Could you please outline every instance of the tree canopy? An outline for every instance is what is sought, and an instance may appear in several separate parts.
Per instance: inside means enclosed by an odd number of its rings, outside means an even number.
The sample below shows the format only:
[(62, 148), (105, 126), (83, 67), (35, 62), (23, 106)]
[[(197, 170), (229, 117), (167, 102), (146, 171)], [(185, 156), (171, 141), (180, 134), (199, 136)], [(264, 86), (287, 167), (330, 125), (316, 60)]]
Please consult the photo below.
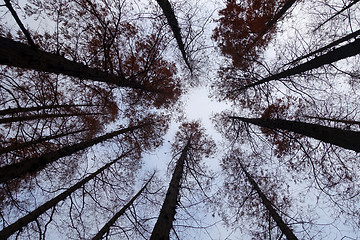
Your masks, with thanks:
[[(253, 0), (178, 1), (174, 0), (3, 0), (0, 9), (0, 239), (204, 239), (360, 239), (359, 211), (360, 207), (360, 114), (359, 97), (360, 83), (360, 8), (359, 1), (321, 0), (310, 1), (290, 0), (267, 1)], [(200, 106), (193, 114), (189, 112), (195, 106)], [(199, 89), (207, 92), (203, 97)]]

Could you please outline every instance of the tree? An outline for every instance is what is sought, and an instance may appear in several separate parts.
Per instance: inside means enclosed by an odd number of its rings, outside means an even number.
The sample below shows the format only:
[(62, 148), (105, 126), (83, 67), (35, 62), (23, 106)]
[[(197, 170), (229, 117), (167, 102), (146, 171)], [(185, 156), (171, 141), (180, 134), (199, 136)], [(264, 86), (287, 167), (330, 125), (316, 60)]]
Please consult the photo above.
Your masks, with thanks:
[(353, 150), (356, 152), (360, 152), (360, 147), (358, 143), (360, 136), (360, 132), (346, 130), (324, 126), (316, 124), (302, 122), (296, 121), (292, 121), (280, 119), (270, 119), (252, 118), (234, 117), (232, 116), (229, 118), (247, 123), (251, 123), (259, 126), (268, 128), (273, 129), (278, 129), (290, 131), (314, 138), (321, 141), (339, 146), (348, 149)]
[(5, 2), (6, 7), (7, 7), (16, 21), (18, 25), (26, 37), (29, 44), (33, 49), (37, 49), (37, 47), (32, 39), (30, 34), (23, 24), (22, 23), (16, 12), (12, 6), (10, 0), (4, 0)]
[(15, 222), (4, 228), (0, 232), (0, 237), (5, 239), (9, 237), (16, 232), (20, 230), (24, 227), (31, 222), (36, 220), (39, 216), (57, 205), (61, 201), (65, 200), (69, 196), (75, 191), (79, 189), (84, 185), (101, 173), (120, 160), (127, 155), (131, 151), (125, 153), (116, 159), (110, 162), (99, 169), (74, 185), (70, 187), (66, 190), (52, 199), (43, 204), (25, 216), (19, 219)]
[(63, 157), (71, 155), (79, 151), (84, 150), (89, 147), (104, 141), (108, 140), (117, 136), (118, 135), (133, 131), (140, 128), (149, 123), (144, 124), (135, 126), (130, 126), (127, 128), (122, 129), (97, 137), (93, 139), (69, 146), (64, 147), (52, 152), (46, 153), (41, 156), (23, 160), (23, 161), (9, 165), (4, 166), (0, 168), (1, 177), (0, 182), (3, 183), (13, 179), (20, 178), (27, 174), (35, 173), (45, 168), (48, 164), (53, 162)]
[(327, 53), (317, 57), (299, 65), (281, 72), (264, 78), (239, 88), (239, 90), (242, 90), (257, 86), (274, 80), (278, 80), (308, 71), (314, 69), (315, 69), (327, 64), (330, 64), (339, 60), (354, 56), (360, 53), (359, 49), (360, 41), (357, 39), (351, 43), (334, 49)]
[(186, 156), (190, 146), (191, 140), (192, 139), (188, 139), (188, 141), (183, 150), (181, 155), (176, 164), (176, 166), (166, 194), (166, 197), (162, 206), (159, 216), (152, 232), (151, 239), (169, 239), (171, 228), (172, 230), (174, 220), (175, 220), (176, 209), (178, 202), (181, 185), (181, 181), (183, 174)]
[(180, 50), (185, 63), (191, 72), (192, 72), (192, 66), (191, 66), (189, 61), (189, 57), (185, 50), (185, 45), (183, 42), (180, 28), (174, 12), (169, 1), (167, 0), (157, 0), (157, 2), (163, 11), (167, 19), (168, 23), (171, 28)]
[[(275, 32), (275, 26), (277, 22), (296, 1), (265, 1), (251, 0), (239, 3), (235, 0), (227, 1), (226, 8), (222, 9), (219, 13), (221, 17), (218, 21), (219, 25), (214, 31), (213, 37), (218, 44), (223, 54), (231, 57), (233, 66), (244, 70), (248, 69), (253, 61), (259, 57), (259, 53), (265, 49), (272, 38), (272, 36)], [(277, 13), (276, 10), (280, 5), (284, 5)]]
[[(174, 143), (172, 146), (173, 155), (181, 154), (177, 161), (163, 204), (151, 235), (151, 239), (169, 239), (171, 230), (173, 227), (173, 223), (175, 219), (176, 209), (180, 200), (180, 191), (182, 187), (182, 182), (185, 181), (184, 177), (191, 173), (191, 169), (195, 170), (200, 161), (203, 156), (208, 156), (214, 152), (214, 144), (212, 140), (208, 138), (198, 122), (192, 122), (188, 123), (183, 123), (176, 134)], [(197, 174), (194, 171), (193, 174)]]
[(146, 188), (152, 179), (154, 175), (155, 174), (153, 174), (143, 187), (130, 199), (128, 203), (109, 220), (99, 231), (93, 239), (94, 240), (98, 240), (102, 238), (110, 229), (111, 226), (115, 223), (118, 218), (122, 216), (125, 212), (133, 203), (142, 193)]
[(296, 240), (298, 239), (293, 232), (282, 219), (273, 206), (273, 205), (262, 191), (254, 179), (247, 171), (241, 162), (239, 162), (241, 168), (244, 172), (248, 180), (258, 194), (261, 199), (263, 204), (269, 212), (269, 213), (276, 223), (279, 228), (281, 229), (282, 233), (286, 236), (288, 240)]
[(171, 81), (173, 80), (169, 78), (170, 82), (165, 85), (149, 85), (149, 83), (139, 83), (134, 80), (108, 73), (101, 70), (89, 67), (83, 64), (68, 60), (61, 56), (43, 51), (39, 50), (35, 50), (23, 44), (6, 38), (0, 37), (0, 42), (1, 46), (0, 53), (1, 53), (0, 64), (5, 65), (29, 69), (51, 73), (62, 74), (83, 79), (88, 79), (100, 82), (104, 82), (109, 84), (113, 84), (120, 87), (124, 87), (157, 93), (164, 93), (170, 96), (172, 92), (178, 91), (177, 83)]

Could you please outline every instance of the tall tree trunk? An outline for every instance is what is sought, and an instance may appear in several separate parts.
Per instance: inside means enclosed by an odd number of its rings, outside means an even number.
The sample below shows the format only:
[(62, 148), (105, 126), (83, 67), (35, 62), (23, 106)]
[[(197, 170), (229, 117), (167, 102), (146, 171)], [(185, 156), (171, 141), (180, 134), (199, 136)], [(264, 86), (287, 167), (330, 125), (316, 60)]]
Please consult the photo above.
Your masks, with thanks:
[(318, 140), (335, 145), (358, 152), (360, 152), (360, 132), (353, 131), (323, 126), (321, 125), (288, 120), (278, 119), (270, 119), (252, 118), (234, 117), (230, 117), (230, 118), (239, 120), (245, 122), (272, 129), (280, 129), (289, 131), (293, 132), (317, 139)]
[(315, 119), (328, 121), (342, 123), (354, 125), (360, 125), (360, 121), (349, 120), (343, 119), (328, 118), (324, 117), (314, 116), (305, 115), (304, 117), (312, 119)]
[(177, 203), (178, 203), (179, 193), (181, 186), (181, 179), (182, 177), (187, 153), (190, 146), (190, 138), (183, 150), (181, 155), (177, 162), (167, 193), (158, 218), (153, 230), (150, 240), (169, 240), (170, 231), (173, 225), (173, 222), (175, 218)]
[(46, 141), (52, 140), (66, 136), (83, 132), (90, 130), (88, 129), (83, 129), (74, 131), (70, 132), (62, 133), (56, 135), (52, 135), (44, 137), (31, 141), (24, 142), (22, 143), (18, 143), (11, 145), (7, 147), (1, 147), (0, 145), (0, 154), (2, 154), (9, 153), (9, 152), (17, 150), (22, 149), (42, 143)]
[(285, 65), (293, 64), (302, 60), (309, 57), (313, 56), (318, 53), (331, 49), (331, 48), (336, 46), (339, 45), (339, 44), (352, 39), (353, 38), (355, 38), (360, 35), (360, 30), (358, 30), (341, 38), (327, 45), (316, 50), (298, 58), (294, 60), (287, 64)]
[(26, 28), (24, 26), (21, 21), (16, 12), (13, 8), (11, 3), (10, 0), (4, 0), (5, 2), (6, 7), (8, 8), (18, 25), (26, 37), (28, 42), (31, 47), (35, 50), (37, 49), (37, 47), (33, 41), (30, 34)]
[(343, 8), (339, 11), (334, 14), (334, 15), (329, 18), (324, 22), (321, 24), (315, 29), (312, 31), (314, 32), (316, 31), (332, 19), (334, 18), (343, 12), (348, 9), (355, 4), (359, 2), (359, 0), (352, 0), (352, 2), (348, 5)]
[(66, 114), (63, 113), (59, 114), (41, 114), (24, 116), (14, 117), (4, 118), (0, 118), (0, 124), (3, 124), (17, 122), (34, 120), (52, 118), (68, 117), (75, 116), (86, 116), (103, 115), (103, 113), (76, 113)]
[(273, 204), (269, 201), (256, 182), (246, 170), (242, 164), (240, 162), (240, 165), (250, 183), (256, 191), (261, 199), (263, 204), (269, 212), (270, 215), (276, 223), (288, 240), (298, 240), (298, 239), (293, 232), (282, 219), (280, 215), (277, 212), (272, 205)]
[(138, 192), (136, 195), (134, 195), (132, 199), (118, 212), (109, 220), (97, 234), (93, 239), (94, 240), (98, 240), (102, 239), (103, 235), (107, 233), (112, 225), (116, 222), (117, 219), (125, 213), (125, 212), (133, 203), (141, 194), (146, 188), (152, 179), (154, 175), (151, 176), (151, 177), (146, 183)]
[(71, 104), (67, 105), (65, 104), (63, 105), (46, 105), (42, 106), (26, 107), (10, 108), (2, 110), (0, 110), (0, 115), (6, 115), (18, 113), (22, 113), (27, 112), (44, 110), (49, 109), (59, 109), (63, 108), (66, 110), (73, 110), (70, 108), (83, 107), (92, 107), (99, 106), (101, 105), (85, 104), (81, 104), (77, 105), (75, 104)]
[(266, 25), (266, 27), (255, 39), (253, 43), (254, 44), (259, 40), (276, 24), (279, 19), (283, 17), (290, 8), (295, 4), (297, 0), (288, 0), (282, 7), (275, 15)]
[(110, 84), (114, 84), (120, 87), (126, 87), (135, 89), (139, 89), (151, 92), (151, 86), (147, 87), (124, 77), (108, 73), (96, 68), (91, 68), (83, 64), (68, 60), (62, 56), (50, 53), (40, 50), (36, 50), (22, 43), (18, 42), (0, 36), (0, 64), (4, 65), (35, 70), (43, 72), (62, 74), (78, 78), (102, 82)]
[(275, 80), (279, 80), (280, 79), (298, 74), (314, 69), (318, 68), (324, 65), (328, 64), (350, 57), (354, 56), (360, 53), (360, 39), (357, 39), (353, 42), (348, 44), (341, 47), (335, 49), (327, 53), (299, 65), (281, 72), (267, 77), (255, 82), (242, 87), (238, 90), (243, 90)]
[(109, 163), (105, 165), (79, 182), (72, 186), (62, 193), (53, 198), (26, 215), (18, 220), (12, 224), (6, 227), (0, 231), (0, 239), (6, 239), (16, 232), (20, 230), (25, 226), (31, 222), (37, 219), (40, 215), (44, 213), (48, 210), (54, 207), (61, 201), (65, 199), (69, 196), (75, 191), (91, 180), (115, 163), (128, 154), (131, 151), (128, 151), (116, 159)]
[(85, 149), (94, 145), (105, 141), (122, 134), (133, 131), (140, 128), (144, 126), (145, 124), (142, 125), (134, 126), (123, 129), (109, 133), (99, 137), (76, 144), (69, 146), (41, 155), (41, 156), (23, 160), (23, 161), (1, 167), (0, 170), (0, 183), (3, 183), (12, 179), (19, 178), (25, 175), (37, 172), (43, 169), (50, 163), (54, 162), (59, 159), (63, 157), (69, 156), (77, 152)]
[(182, 54), (182, 56), (187, 66), (192, 73), (192, 68), (189, 62), (189, 59), (187, 55), (185, 50), (185, 46), (182, 40), (181, 31), (177, 20), (174, 12), (169, 1), (167, 0), (156, 0), (159, 5), (163, 11), (172, 30), (176, 40), (179, 48)]

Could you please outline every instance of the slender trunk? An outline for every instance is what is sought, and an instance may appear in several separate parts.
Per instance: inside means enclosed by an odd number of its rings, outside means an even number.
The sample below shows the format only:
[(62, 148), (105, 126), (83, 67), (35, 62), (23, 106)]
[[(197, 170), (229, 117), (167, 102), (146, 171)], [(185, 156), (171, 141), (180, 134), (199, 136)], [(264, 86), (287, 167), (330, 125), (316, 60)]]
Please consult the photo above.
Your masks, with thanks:
[(267, 28), (269, 29), (273, 27), (273, 26), (279, 19), (283, 17), (288, 10), (295, 4), (297, 0), (288, 0), (282, 7), (275, 15), (267, 24)]
[(312, 119), (324, 120), (328, 121), (341, 123), (350, 124), (360, 125), (360, 121), (348, 120), (342, 119), (328, 118), (324, 117), (312, 116), (305, 115), (304, 117), (306, 117)]
[(230, 118), (239, 120), (245, 122), (272, 129), (280, 129), (289, 131), (304, 135), (310, 137), (314, 138), (321, 141), (339, 146), (348, 149), (353, 150), (356, 152), (360, 152), (360, 132), (353, 131), (323, 126), (321, 125), (288, 120), (276, 119), (245, 118), (239, 117), (230, 117)]
[(353, 38), (355, 38), (360, 35), (360, 30), (358, 30), (356, 31), (329, 44), (321, 48), (307, 54), (298, 58), (287, 64), (287, 65), (296, 63), (306, 58), (313, 56), (318, 53), (328, 50), (335, 46), (340, 44)]
[(269, 201), (256, 182), (246, 170), (242, 164), (240, 162), (240, 165), (250, 183), (256, 191), (261, 199), (263, 204), (269, 212), (270, 215), (276, 223), (288, 240), (296, 240), (298, 239), (293, 232), (288, 226), (282, 219), (280, 215), (277, 212), (272, 205), (273, 204)]
[(353, 0), (350, 4), (346, 6), (342, 9), (334, 14), (334, 15), (329, 18), (324, 22), (321, 24), (315, 29), (312, 31), (314, 32), (316, 31), (332, 19), (334, 18), (343, 12), (348, 9), (355, 4), (359, 2), (359, 0)]
[(172, 30), (176, 40), (179, 48), (182, 54), (182, 56), (187, 66), (192, 73), (192, 68), (189, 62), (189, 60), (185, 50), (185, 46), (182, 40), (180, 28), (174, 12), (169, 1), (167, 0), (156, 0), (159, 5), (163, 11)]
[(48, 201), (23, 217), (17, 220), (17, 221), (1, 230), (0, 233), (0, 239), (6, 239), (16, 232), (20, 230), (25, 226), (31, 222), (37, 219), (37, 218), (48, 210), (54, 207), (61, 201), (65, 199), (69, 196), (75, 191), (91, 180), (96, 176), (101, 173), (122, 158), (127, 155), (130, 151), (125, 153), (118, 158), (107, 164), (98, 170), (66, 190), (52, 199)]
[(77, 152), (85, 149), (94, 145), (105, 141), (122, 134), (133, 131), (140, 128), (145, 125), (139, 125), (130, 127), (109, 133), (99, 137), (76, 144), (69, 146), (41, 155), (41, 156), (28, 159), (9, 165), (4, 166), (0, 168), (0, 184), (10, 180), (21, 177), (27, 174), (35, 173), (43, 169), (50, 163), (54, 162), (59, 159), (63, 157), (69, 156)]
[(353, 42), (348, 44), (341, 47), (335, 49), (323, 55), (316, 57), (313, 59), (292, 68), (286, 70), (282, 72), (269, 76), (253, 83), (247, 85), (240, 88), (240, 90), (244, 90), (259, 85), (275, 80), (279, 80), (280, 79), (298, 74), (314, 69), (318, 68), (324, 65), (328, 64), (350, 57), (354, 56), (360, 53), (360, 39), (357, 39)]
[(152, 179), (154, 175), (151, 176), (151, 177), (146, 183), (138, 192), (136, 195), (134, 195), (132, 199), (118, 212), (109, 220), (97, 234), (93, 239), (94, 240), (98, 240), (102, 239), (103, 235), (107, 233), (112, 225), (116, 222), (117, 219), (125, 213), (125, 212), (133, 203), (141, 194), (146, 188)]
[(30, 46), (35, 50), (37, 49), (37, 47), (33, 41), (29, 32), (28, 31), (24, 26), (21, 21), (16, 12), (13, 8), (11, 4), (10, 0), (4, 0), (5, 2), (6, 7), (8, 8), (18, 25), (26, 37)]
[(266, 27), (255, 39), (253, 44), (254, 44), (259, 40), (275, 25), (279, 19), (283, 17), (288, 10), (295, 4), (297, 0), (290, 0), (286, 2), (282, 7), (275, 15), (266, 25)]
[(0, 145), (0, 154), (2, 154), (9, 153), (9, 152), (17, 150), (22, 149), (42, 143), (46, 141), (52, 140), (70, 135), (79, 133), (84, 132), (90, 130), (88, 129), (83, 129), (74, 131), (71, 132), (63, 133), (55, 135), (51, 135), (46, 137), (44, 137), (31, 141), (29, 141), (8, 146), (9, 147), (1, 147)]
[(42, 119), (63, 117), (80, 116), (85, 116), (104, 115), (101, 113), (73, 113), (69, 114), (41, 114), (24, 116), (14, 117), (4, 118), (0, 118), (0, 124), (12, 123), (15, 122), (26, 121)]
[(173, 225), (173, 222), (175, 218), (177, 203), (178, 203), (179, 193), (181, 186), (181, 180), (183, 173), (187, 152), (190, 146), (190, 138), (183, 150), (181, 155), (176, 165), (167, 193), (158, 218), (153, 230), (150, 240), (169, 240), (170, 231)]
[(76, 108), (77, 107), (90, 107), (99, 106), (101, 105), (86, 104), (82, 104), (76, 105), (72, 104), (68, 105), (64, 104), (65, 105), (50, 105), (40, 106), (28, 107), (10, 108), (2, 110), (0, 110), (0, 115), (6, 115), (18, 113), (22, 113), (27, 112), (44, 110), (49, 109), (58, 109), (63, 108), (66, 110), (71, 109), (72, 107)]
[(35, 70), (43, 72), (62, 74), (78, 78), (102, 82), (110, 84), (114, 84), (120, 87), (126, 87), (135, 89), (139, 89), (147, 91), (151, 91), (151, 88), (142, 85), (134, 81), (132, 81), (124, 77), (108, 73), (96, 68), (91, 68), (81, 63), (71, 61), (61, 56), (40, 50), (35, 50), (25, 44), (11, 40), (6, 38), (0, 37), (0, 64), (4, 65)]

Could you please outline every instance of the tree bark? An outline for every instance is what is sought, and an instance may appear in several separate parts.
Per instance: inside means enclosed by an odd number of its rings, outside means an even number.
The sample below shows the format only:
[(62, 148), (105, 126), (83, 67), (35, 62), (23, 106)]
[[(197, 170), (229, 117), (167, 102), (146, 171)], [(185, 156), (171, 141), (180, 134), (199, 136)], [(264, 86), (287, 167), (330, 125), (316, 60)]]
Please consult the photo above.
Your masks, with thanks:
[(78, 133), (84, 132), (90, 130), (88, 129), (82, 129), (80, 130), (73, 131), (71, 132), (63, 133), (55, 135), (45, 136), (47, 137), (42, 137), (38, 139), (31, 141), (24, 142), (22, 143), (18, 143), (11, 145), (7, 147), (1, 147), (0, 145), (0, 154), (2, 154), (9, 153), (9, 152), (17, 150), (22, 149), (42, 143), (46, 141), (52, 140), (66, 136)]
[(293, 232), (288, 226), (282, 219), (280, 215), (277, 212), (272, 205), (273, 204), (269, 201), (256, 182), (246, 170), (242, 164), (240, 162), (240, 165), (243, 171), (248, 179), (250, 183), (256, 191), (261, 199), (263, 204), (268, 211), (270, 215), (276, 223), (277, 225), (288, 240), (298, 240), (298, 239)]
[(50, 163), (54, 162), (59, 159), (63, 157), (69, 156), (77, 152), (85, 149), (94, 145), (105, 141), (124, 133), (133, 131), (140, 128), (144, 126), (146, 124), (134, 126), (123, 129), (109, 133), (99, 137), (76, 144), (69, 146), (41, 155), (41, 156), (28, 159), (9, 165), (4, 166), (0, 168), (0, 184), (10, 180), (21, 177), (27, 174), (35, 173), (43, 169)]
[(245, 122), (272, 129), (280, 129), (289, 131), (304, 135), (310, 137), (314, 138), (321, 141), (339, 146), (348, 149), (353, 150), (356, 152), (360, 152), (360, 132), (353, 131), (323, 126), (321, 125), (288, 120), (276, 119), (245, 118), (241, 117), (230, 117), (230, 118), (239, 120)]
[(125, 212), (133, 203), (141, 194), (146, 188), (152, 179), (154, 175), (151, 176), (151, 177), (146, 183), (138, 192), (136, 195), (134, 195), (132, 199), (118, 212), (109, 220), (97, 234), (93, 239), (94, 240), (98, 240), (102, 239), (103, 235), (107, 233), (112, 225), (116, 222), (117, 219), (125, 213)]
[(170, 231), (173, 225), (173, 222), (175, 218), (177, 203), (178, 203), (179, 193), (181, 186), (181, 179), (183, 174), (186, 157), (188, 150), (190, 146), (190, 139), (189, 139), (181, 154), (180, 158), (178, 160), (168, 188), (164, 202), (160, 211), (160, 213), (156, 223), (152, 232), (150, 240), (169, 240)]
[(335, 49), (327, 53), (299, 65), (281, 72), (267, 77), (255, 82), (242, 87), (238, 90), (243, 90), (275, 80), (279, 80), (280, 79), (298, 74), (314, 69), (318, 68), (324, 65), (328, 64), (350, 57), (354, 56), (360, 53), (360, 39), (357, 39), (353, 42), (348, 44), (341, 47)]
[(111, 162), (107, 164), (79, 182), (72, 186), (62, 193), (53, 198), (26, 215), (18, 220), (12, 224), (6, 227), (0, 231), (0, 239), (6, 239), (16, 232), (20, 230), (28, 224), (33, 221), (37, 219), (40, 215), (44, 213), (48, 210), (56, 206), (60, 201), (65, 200), (69, 196), (75, 191), (94, 178), (99, 174), (108, 168), (122, 158), (127, 155), (130, 151), (128, 151), (116, 159)]
[(182, 56), (187, 66), (192, 73), (192, 68), (189, 62), (189, 60), (185, 50), (185, 46), (182, 40), (181, 31), (177, 20), (174, 12), (169, 1), (167, 0), (156, 0), (159, 5), (163, 11), (167, 19), (168, 23), (171, 28), (178, 45), (179, 48), (182, 54)]
[(120, 87), (124, 87), (143, 90), (151, 92), (151, 88), (142, 85), (136, 82), (121, 76), (108, 73), (96, 68), (91, 68), (81, 63), (71, 61), (61, 56), (40, 50), (36, 50), (22, 43), (18, 42), (0, 36), (0, 64), (5, 65), (51, 73), (62, 74), (73, 77), (107, 83), (110, 84), (114, 84)]

